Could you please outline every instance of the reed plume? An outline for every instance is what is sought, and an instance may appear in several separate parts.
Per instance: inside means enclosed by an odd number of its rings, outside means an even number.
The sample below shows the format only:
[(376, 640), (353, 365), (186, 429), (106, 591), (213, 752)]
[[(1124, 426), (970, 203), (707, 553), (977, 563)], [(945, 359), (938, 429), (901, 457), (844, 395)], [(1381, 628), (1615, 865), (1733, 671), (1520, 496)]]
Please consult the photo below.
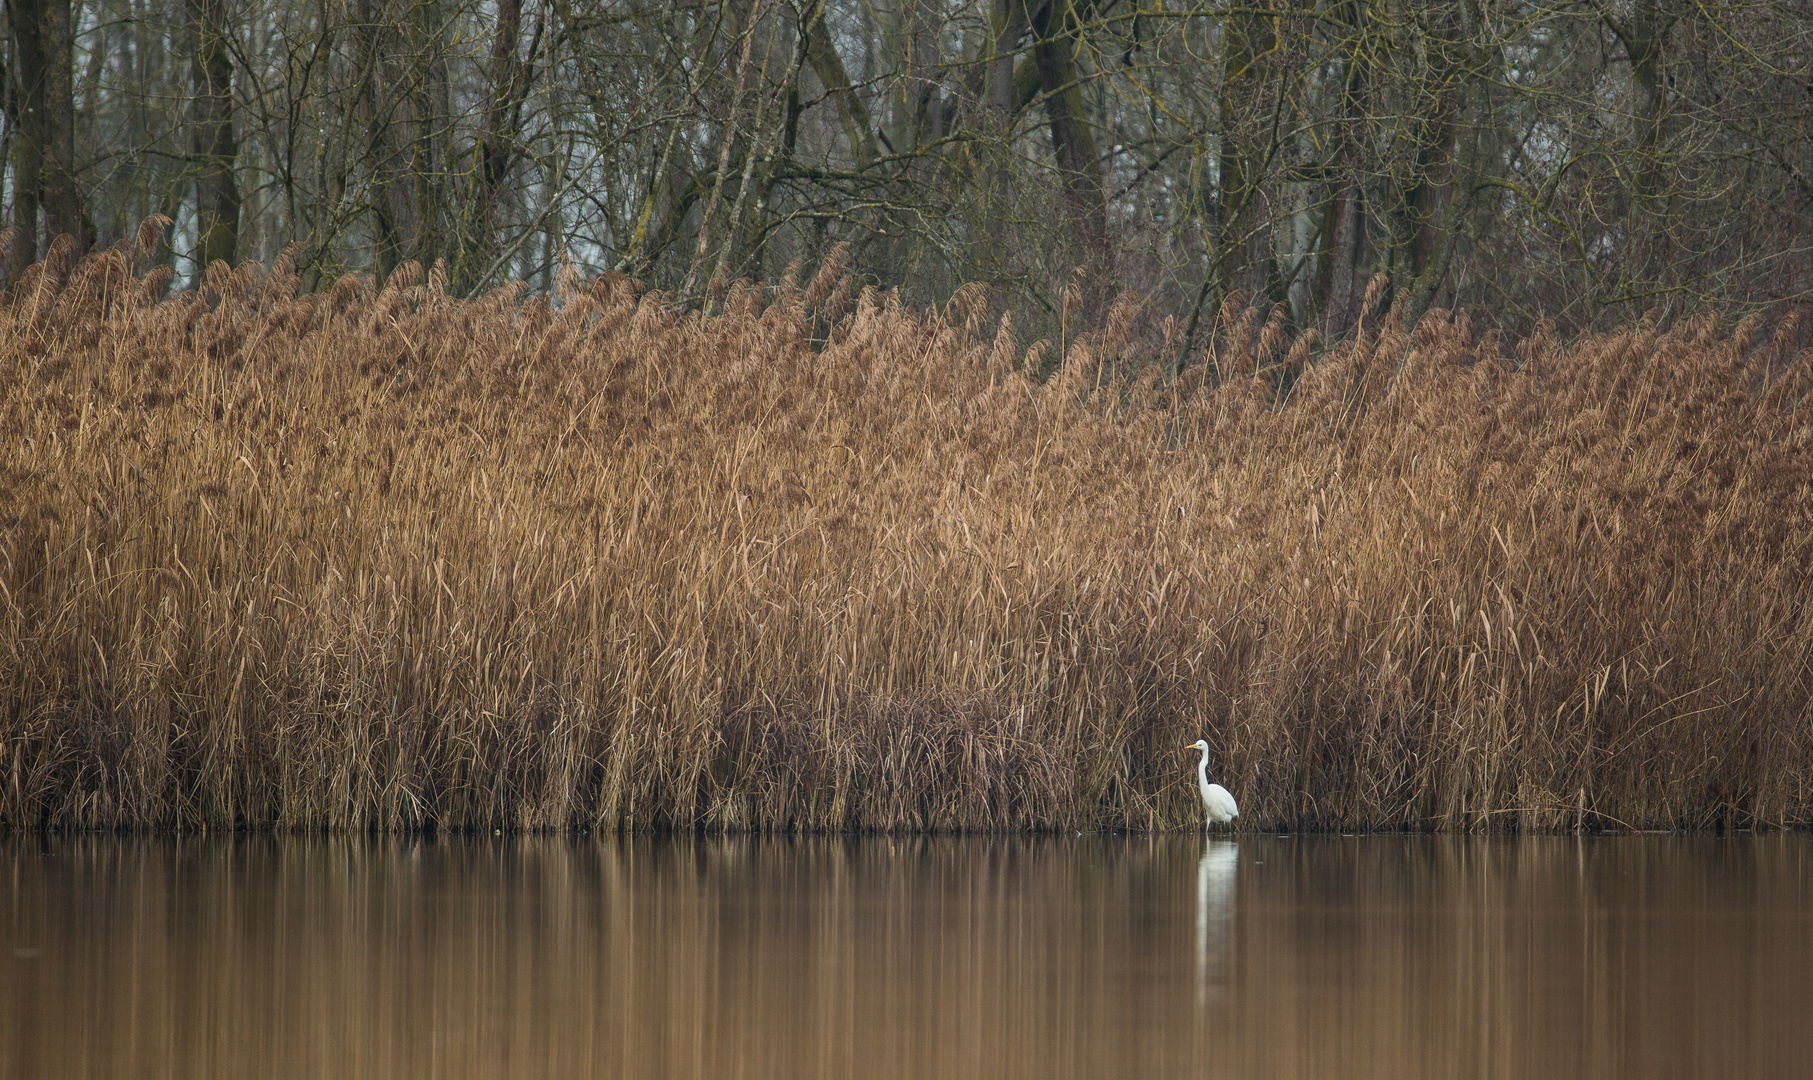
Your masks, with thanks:
[(1441, 312), (1407, 328), (1370, 297), (1359, 337), (1324, 350), (1261, 313), (1226, 311), (1211, 350), (1172, 381), (1131, 308), (1065, 348), (1020, 343), (969, 289), (943, 315), (913, 312), (828, 268), (803, 288), (727, 285), (717, 314), (684, 313), (620, 275), (455, 301), (437, 267), (305, 295), (289, 265), (210, 269), (198, 290), (165, 297), (167, 271), (140, 276), (125, 246), (70, 265), (56, 249), (0, 303), (0, 820), (13, 827), (950, 830), (1189, 827), (1200, 818), (1186, 743), (1204, 736), (1250, 827), (1525, 829), (1801, 824), (1813, 819), (1813, 436), (1808, 357), (1792, 319), (1720, 332), (1709, 320), (1559, 341), (1549, 332), (1511, 346)]

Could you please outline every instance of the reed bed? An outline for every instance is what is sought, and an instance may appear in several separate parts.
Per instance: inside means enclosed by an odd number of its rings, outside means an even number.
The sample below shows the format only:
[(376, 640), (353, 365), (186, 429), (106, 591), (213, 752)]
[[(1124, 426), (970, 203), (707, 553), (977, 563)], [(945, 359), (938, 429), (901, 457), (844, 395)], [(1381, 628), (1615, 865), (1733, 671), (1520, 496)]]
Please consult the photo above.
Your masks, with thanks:
[(380, 293), (353, 278), (305, 296), (287, 266), (210, 270), (205, 288), (166, 297), (163, 271), (140, 278), (123, 247), (70, 266), (59, 248), (0, 304), (0, 822), (16, 827), (968, 830), (1198, 827), (1191, 741), (1204, 736), (1249, 828), (1543, 829), (1795, 825), (1813, 821), (1813, 363), (1790, 325), (1636, 327), (1616, 335), (1503, 343), (1439, 312), (1413, 329), (1371, 316), (1358, 339), (1326, 350), (1230, 306), (1211, 352), (1172, 383), (1143, 364), (1131, 305), (1058, 358), (1048, 343), (1025, 346), (967, 290), (943, 314), (908, 311), (825, 268), (807, 285), (730, 289), (717, 314), (682, 313), (620, 277), (456, 302), (437, 275), (401, 270)]

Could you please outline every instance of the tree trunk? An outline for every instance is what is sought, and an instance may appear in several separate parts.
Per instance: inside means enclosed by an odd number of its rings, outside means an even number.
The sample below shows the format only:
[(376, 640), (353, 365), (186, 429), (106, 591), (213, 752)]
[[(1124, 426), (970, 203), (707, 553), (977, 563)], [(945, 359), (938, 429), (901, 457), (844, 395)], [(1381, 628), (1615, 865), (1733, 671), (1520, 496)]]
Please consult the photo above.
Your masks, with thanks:
[(46, 243), (65, 233), (77, 239), (79, 255), (92, 242), (91, 230), (85, 227), (76, 175), (74, 146), (73, 61), (70, 0), (9, 0), (8, 9), (16, 55), (19, 123), (14, 150), (14, 220), (20, 231), (11, 256), (13, 278), (38, 258), (38, 227), (40, 214)]
[(1355, 300), (1360, 231), (1363, 225), (1360, 187), (1352, 176), (1343, 174), (1336, 180), (1328, 212), (1330, 220), (1325, 233), (1325, 244), (1320, 254), (1322, 262), (1318, 274), (1319, 307), (1325, 337), (1332, 341), (1353, 328), (1356, 313)]
[(198, 169), (196, 184), (198, 228), (198, 260), (204, 267), (218, 261), (231, 265), (237, 263), (241, 200), (236, 178), (238, 151), (234, 127), (232, 88), (233, 63), (228, 45), (227, 0), (184, 0), (197, 42), (192, 65), (194, 96), (191, 106), (191, 146)]
[(407, 206), (408, 192), (400, 190), (401, 156), (396, 146), (393, 90), (395, 83), (392, 13), (386, 0), (358, 0), (355, 35), (359, 76), (358, 99), (366, 129), (362, 166), (372, 174), (370, 203), (376, 274), (382, 281), (402, 262), (403, 233), (407, 230), (411, 208)]
[(1669, 0), (1637, 0), (1628, 21), (1606, 16), (1606, 23), (1624, 46), (1633, 90), (1630, 179), (1626, 188), (1623, 248), (1628, 273), (1636, 277), (1653, 277), (1662, 281), (1679, 278), (1675, 271), (1678, 261), (1672, 217), (1672, 182), (1666, 160), (1669, 102), (1666, 57), (1668, 37), (1677, 16), (1666, 8)]
[(75, 178), (72, 15), (70, 0), (49, 0), (43, 6), (40, 32), (45, 54), (44, 82), (45, 148), (42, 175), (42, 202), (47, 240), (66, 233), (76, 238), (79, 253), (86, 251), (93, 237), (84, 222), (81, 201)]
[(943, 59), (939, 41), (939, 5), (931, 0), (917, 0), (909, 36), (909, 78), (907, 86), (913, 107), (915, 128), (915, 145), (942, 139), (946, 135), (944, 92), (940, 74)]
[(1438, 255), (1451, 207), (1457, 157), (1460, 153), (1460, 115), (1464, 98), (1463, 73), (1465, 44), (1460, 7), (1466, 0), (1452, 0), (1440, 10), (1431, 12), (1426, 49), (1429, 66), (1422, 79), (1413, 81), (1411, 91), (1418, 106), (1411, 111), (1417, 118), (1413, 123), (1415, 152), (1408, 188), (1399, 195), (1395, 230), (1394, 278), (1401, 286), (1422, 280)]
[(534, 77), (534, 59), (540, 43), (541, 23), (536, 24), (526, 61), (522, 56), (522, 0), (498, 0), (491, 45), (486, 105), (474, 153), (476, 158), (470, 184), (462, 201), (463, 218), (458, 226), (460, 249), (456, 258), (453, 277), (457, 292), (480, 286), (496, 249), (498, 217), (506, 182), (518, 163), (517, 129)]
[(1324, 245), (1319, 255), (1315, 308), (1320, 314), (1324, 335), (1332, 341), (1353, 328), (1357, 314), (1357, 288), (1363, 280), (1359, 265), (1366, 222), (1360, 163), (1372, 73), (1369, 64), (1367, 8), (1352, 2), (1341, 9), (1353, 35), (1347, 40), (1333, 168), (1328, 171), (1328, 223), (1324, 231)]
[(45, 0), (8, 0), (7, 7), (13, 46), (15, 88), (8, 118), (13, 137), (11, 150), (14, 188), (13, 223), (18, 232), (11, 247), (8, 281), (13, 283), (39, 257), (37, 244), (45, 146), (47, 142), (45, 94), (46, 55), (41, 23), (48, 5)]
[(1270, 11), (1248, 9), (1229, 17), (1223, 27), (1223, 56), (1219, 108), (1220, 141), (1216, 184), (1202, 211), (1209, 219), (1206, 231), (1212, 245), (1209, 264), (1188, 320), (1182, 346), (1186, 353), (1193, 346), (1203, 311), (1216, 312), (1233, 288), (1245, 288), (1254, 298), (1268, 293), (1273, 273), (1272, 239), (1262, 193), (1271, 129), (1266, 84), (1274, 33)]
[(1029, 26), (1025, 0), (992, 0), (988, 30), (983, 47), (984, 82), (982, 97), (984, 106), (997, 122), (1005, 128), (1018, 106), (1014, 93), (1014, 71), (1019, 42)]
[(1416, 232), (1411, 249), (1413, 274), (1409, 277), (1405, 326), (1414, 326), (1432, 305), (1444, 284), (1457, 246), (1476, 201), (1473, 179), (1479, 174), (1482, 134), (1488, 127), (1489, 95), (1475, 48), (1481, 21), (1472, 0), (1457, 0), (1443, 23), (1439, 50), (1440, 105), (1418, 158), (1420, 184), (1411, 208), (1416, 216)]
[(1050, 128), (1053, 153), (1065, 183), (1070, 213), (1086, 245), (1097, 245), (1106, 237), (1106, 197), (1095, 141), (1089, 125), (1075, 61), (1078, 47), (1078, 14), (1071, 0), (1052, 0), (1036, 12), (1032, 27), (1035, 33), (1034, 56)]
[(873, 124), (867, 107), (853, 87), (844, 64), (837, 53), (824, 17), (824, 6), (822, 2), (815, 6), (804, 27), (807, 60), (835, 105), (848, 143), (854, 169), (859, 172), (867, 170), (873, 162), (876, 154)]
[(1664, 60), (1666, 41), (1674, 19), (1663, 12), (1661, 0), (1639, 0), (1629, 22), (1610, 20), (1610, 25), (1625, 47), (1635, 94), (1633, 113), (1633, 142), (1637, 157), (1632, 191), (1640, 201), (1654, 198), (1660, 193), (1662, 171), (1659, 159), (1663, 141), (1666, 107)]

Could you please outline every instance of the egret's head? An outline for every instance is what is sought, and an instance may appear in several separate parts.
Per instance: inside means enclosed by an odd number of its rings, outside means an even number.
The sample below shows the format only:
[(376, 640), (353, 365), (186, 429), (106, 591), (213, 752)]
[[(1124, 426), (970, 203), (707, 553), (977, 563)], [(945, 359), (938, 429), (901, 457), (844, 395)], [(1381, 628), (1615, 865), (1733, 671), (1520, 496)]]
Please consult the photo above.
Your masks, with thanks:
[(1199, 750), (1206, 754), (1209, 750), (1209, 744), (1204, 740), (1199, 739), (1193, 744), (1183, 749), (1189, 750)]

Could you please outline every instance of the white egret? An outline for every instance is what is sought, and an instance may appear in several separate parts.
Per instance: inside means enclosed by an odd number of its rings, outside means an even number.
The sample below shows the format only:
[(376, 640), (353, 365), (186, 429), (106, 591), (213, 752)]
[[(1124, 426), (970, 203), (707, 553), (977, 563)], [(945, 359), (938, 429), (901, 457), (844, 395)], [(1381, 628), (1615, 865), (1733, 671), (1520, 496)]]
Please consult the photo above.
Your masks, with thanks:
[(1235, 799), (1227, 789), (1208, 780), (1207, 769), (1210, 746), (1205, 740), (1199, 740), (1191, 746), (1184, 748), (1202, 751), (1198, 769), (1199, 788), (1208, 823), (1213, 824), (1230, 822), (1238, 816), (1239, 812)]

